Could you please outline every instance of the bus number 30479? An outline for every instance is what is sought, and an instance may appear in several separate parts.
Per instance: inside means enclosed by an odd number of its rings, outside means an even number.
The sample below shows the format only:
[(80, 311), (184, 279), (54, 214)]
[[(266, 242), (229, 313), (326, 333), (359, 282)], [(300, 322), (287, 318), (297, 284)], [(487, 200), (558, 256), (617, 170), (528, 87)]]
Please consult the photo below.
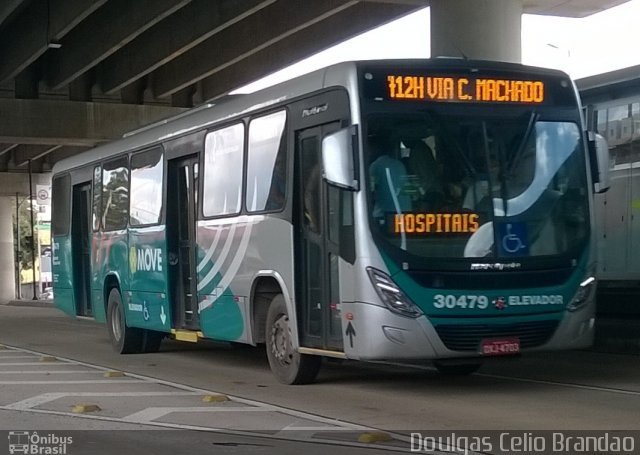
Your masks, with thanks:
[(459, 296), (438, 294), (434, 296), (433, 303), (433, 307), (440, 309), (446, 308), (451, 309), (457, 308), (470, 309), (485, 309), (488, 307), (489, 301), (488, 297), (483, 295), (463, 295)]

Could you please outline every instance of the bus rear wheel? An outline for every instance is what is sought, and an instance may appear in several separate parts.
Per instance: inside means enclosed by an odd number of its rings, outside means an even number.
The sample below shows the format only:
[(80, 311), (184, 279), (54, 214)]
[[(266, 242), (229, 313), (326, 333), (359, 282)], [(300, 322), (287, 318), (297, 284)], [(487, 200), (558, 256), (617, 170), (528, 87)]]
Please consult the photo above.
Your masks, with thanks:
[(293, 348), (290, 322), (283, 294), (278, 294), (272, 300), (267, 313), (266, 326), (266, 348), (268, 360), (272, 371), (280, 382), (286, 384), (307, 384), (314, 381), (319, 371), (322, 357), (302, 354)]
[(121, 295), (117, 288), (113, 288), (109, 294), (107, 308), (107, 324), (110, 340), (115, 351), (121, 354), (138, 353), (142, 351), (144, 333), (142, 329), (127, 327)]

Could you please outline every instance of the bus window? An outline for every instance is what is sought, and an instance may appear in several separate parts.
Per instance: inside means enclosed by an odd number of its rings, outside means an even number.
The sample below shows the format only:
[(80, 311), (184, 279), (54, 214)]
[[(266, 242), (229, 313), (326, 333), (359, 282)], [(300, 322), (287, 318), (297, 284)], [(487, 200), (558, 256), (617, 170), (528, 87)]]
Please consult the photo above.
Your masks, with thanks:
[(97, 166), (94, 168), (93, 185), (93, 228), (94, 232), (100, 230), (100, 221), (102, 217), (102, 207), (101, 203), (102, 187), (102, 170), (101, 166)]
[(157, 148), (132, 155), (131, 161), (131, 191), (130, 214), (130, 226), (136, 226), (158, 224), (160, 220), (162, 205), (163, 157), (161, 148)]
[(53, 235), (66, 235), (69, 231), (69, 219), (70, 209), (69, 205), (70, 197), (70, 178), (68, 174), (63, 176), (54, 178), (52, 184), (53, 201), (52, 222)]
[(103, 210), (102, 217), (102, 226), (105, 231), (110, 231), (122, 229), (126, 228), (128, 217), (129, 193), (129, 177), (128, 162), (127, 156), (105, 163), (103, 168), (102, 193), (102, 206)]
[(239, 213), (241, 206), (242, 174), (243, 164), (244, 124), (237, 124), (229, 127), (214, 131), (208, 134), (205, 139), (205, 155), (203, 205), (203, 213), (206, 217)]
[(246, 204), (248, 211), (253, 212), (267, 210), (279, 210), (284, 207), (286, 183), (286, 155), (285, 138), (283, 134), (286, 118), (286, 111), (280, 111), (269, 115), (252, 120), (249, 127)]

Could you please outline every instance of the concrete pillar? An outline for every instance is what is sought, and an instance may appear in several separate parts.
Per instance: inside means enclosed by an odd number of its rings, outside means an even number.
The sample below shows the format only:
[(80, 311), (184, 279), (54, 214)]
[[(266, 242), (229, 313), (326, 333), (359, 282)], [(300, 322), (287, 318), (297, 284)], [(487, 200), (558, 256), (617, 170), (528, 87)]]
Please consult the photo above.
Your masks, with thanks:
[(431, 57), (443, 56), (504, 61), (521, 63), (521, 16), (523, 11), (522, 0), (431, 0), (430, 18), (431, 22)]
[(15, 299), (15, 266), (14, 241), (13, 210), (12, 199), (8, 197), (0, 197), (0, 304)]

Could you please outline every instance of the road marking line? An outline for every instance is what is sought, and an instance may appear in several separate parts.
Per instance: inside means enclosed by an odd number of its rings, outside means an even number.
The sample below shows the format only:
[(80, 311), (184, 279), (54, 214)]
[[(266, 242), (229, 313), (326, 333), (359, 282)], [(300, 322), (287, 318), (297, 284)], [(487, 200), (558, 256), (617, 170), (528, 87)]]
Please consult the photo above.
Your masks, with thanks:
[[(322, 424), (355, 430), (375, 430), (373, 428), (329, 418), (287, 408), (225, 394), (232, 402), (239, 403), (254, 407), (267, 408), (272, 411), (286, 415), (304, 419)], [(126, 373), (128, 378), (133, 378), (152, 383), (162, 385), (176, 389), (189, 392), (193, 392), (198, 395), (219, 394), (223, 392), (204, 389), (141, 375), (127, 371)], [(102, 372), (111, 371), (114, 369), (58, 356), (57, 358), (62, 362), (67, 362), (74, 365), (79, 365), (98, 370)], [(43, 353), (23, 348), (13, 347), (6, 346), (7, 348), (36, 355), (43, 355)], [(189, 429), (208, 428), (206, 427), (193, 427), (185, 426), (184, 429)], [(131, 382), (120, 380), (119, 383)], [(77, 417), (77, 414), (68, 414)]]
[(218, 407), (214, 408), (208, 407), (151, 407), (122, 418), (122, 420), (127, 422), (142, 423), (151, 422), (168, 414), (177, 413), (189, 413), (202, 412), (206, 413), (227, 412), (276, 412), (278, 411), (267, 407)]
[[(124, 424), (139, 425), (143, 427), (159, 427), (173, 429), (202, 431), (207, 432), (224, 434), (244, 437), (251, 436), (261, 438), (288, 441), (301, 441), (308, 442), (309, 438), (304, 435), (290, 435), (286, 437), (268, 433), (237, 430), (225, 428), (217, 428), (183, 424), (177, 424), (161, 422), (151, 422), (144, 424), (138, 424), (134, 422), (125, 422), (121, 418), (73, 413), (69, 412), (43, 410), (35, 409), (28, 409), (23, 411), (36, 414), (54, 415), (119, 423)], [(348, 441), (314, 438), (312, 442), (336, 446), (342, 446), (363, 447), (371, 449), (371, 445)], [(407, 447), (402, 448), (391, 446), (376, 446), (375, 449), (401, 453), (407, 453)], [(405, 438), (405, 442), (409, 440), (406, 435), (398, 435)], [(4, 406), (0, 406), (0, 410), (9, 410)], [(375, 430), (371, 428), (362, 427), (371, 430)]]
[(189, 392), (144, 392), (59, 392), (46, 393), (4, 406), (4, 408), (18, 410), (26, 410), (66, 397), (144, 397), (167, 396), (196, 396), (200, 394)]
[[(149, 421), (145, 424), (126, 420), (122, 418), (108, 417), (38, 409), (32, 408), (51, 401), (68, 396), (103, 397), (175, 396), (180, 395), (200, 396), (204, 394), (219, 394), (220, 392), (193, 387), (177, 383), (126, 372), (129, 378), (139, 379), (136, 383), (145, 382), (152, 384), (164, 385), (178, 390), (177, 392), (70, 392), (45, 394), (6, 406), (0, 406), (1, 409), (106, 421), (178, 429), (196, 430), (242, 436), (252, 435), (261, 437), (265, 437), (265, 433), (171, 423)], [(166, 408), (154, 412), (157, 417), (175, 412), (217, 412), (224, 411), (275, 412), (292, 417), (296, 417), (326, 425), (315, 427), (288, 427), (291, 434), (282, 434), (266, 435), (269, 439), (286, 440), (309, 440), (309, 431), (319, 431), (327, 429), (334, 431), (357, 430), (376, 430), (373, 428), (367, 427), (260, 402), (227, 395), (235, 403), (247, 405), (249, 407), (220, 408), (200, 407)], [(113, 369), (57, 356), (58, 361), (73, 365), (83, 366), (101, 372), (113, 371)], [(367, 447), (362, 444), (314, 437), (314, 442), (320, 442), (332, 445), (360, 447)], [(131, 415), (127, 418), (135, 418), (136, 414), (142, 418), (155, 417), (145, 410)], [(10, 347), (17, 352), (27, 352), (36, 355), (43, 355), (43, 353), (15, 347)], [(380, 447), (377, 449), (399, 452), (405, 452), (395, 447)], [(127, 383), (134, 382), (131, 380), (99, 381), (100, 382)], [(395, 438), (400, 440), (405, 439), (406, 435), (397, 434)], [(296, 430), (303, 434), (295, 434)], [(89, 381), (93, 384), (98, 381)], [(143, 413), (147, 412), (147, 417)]]

